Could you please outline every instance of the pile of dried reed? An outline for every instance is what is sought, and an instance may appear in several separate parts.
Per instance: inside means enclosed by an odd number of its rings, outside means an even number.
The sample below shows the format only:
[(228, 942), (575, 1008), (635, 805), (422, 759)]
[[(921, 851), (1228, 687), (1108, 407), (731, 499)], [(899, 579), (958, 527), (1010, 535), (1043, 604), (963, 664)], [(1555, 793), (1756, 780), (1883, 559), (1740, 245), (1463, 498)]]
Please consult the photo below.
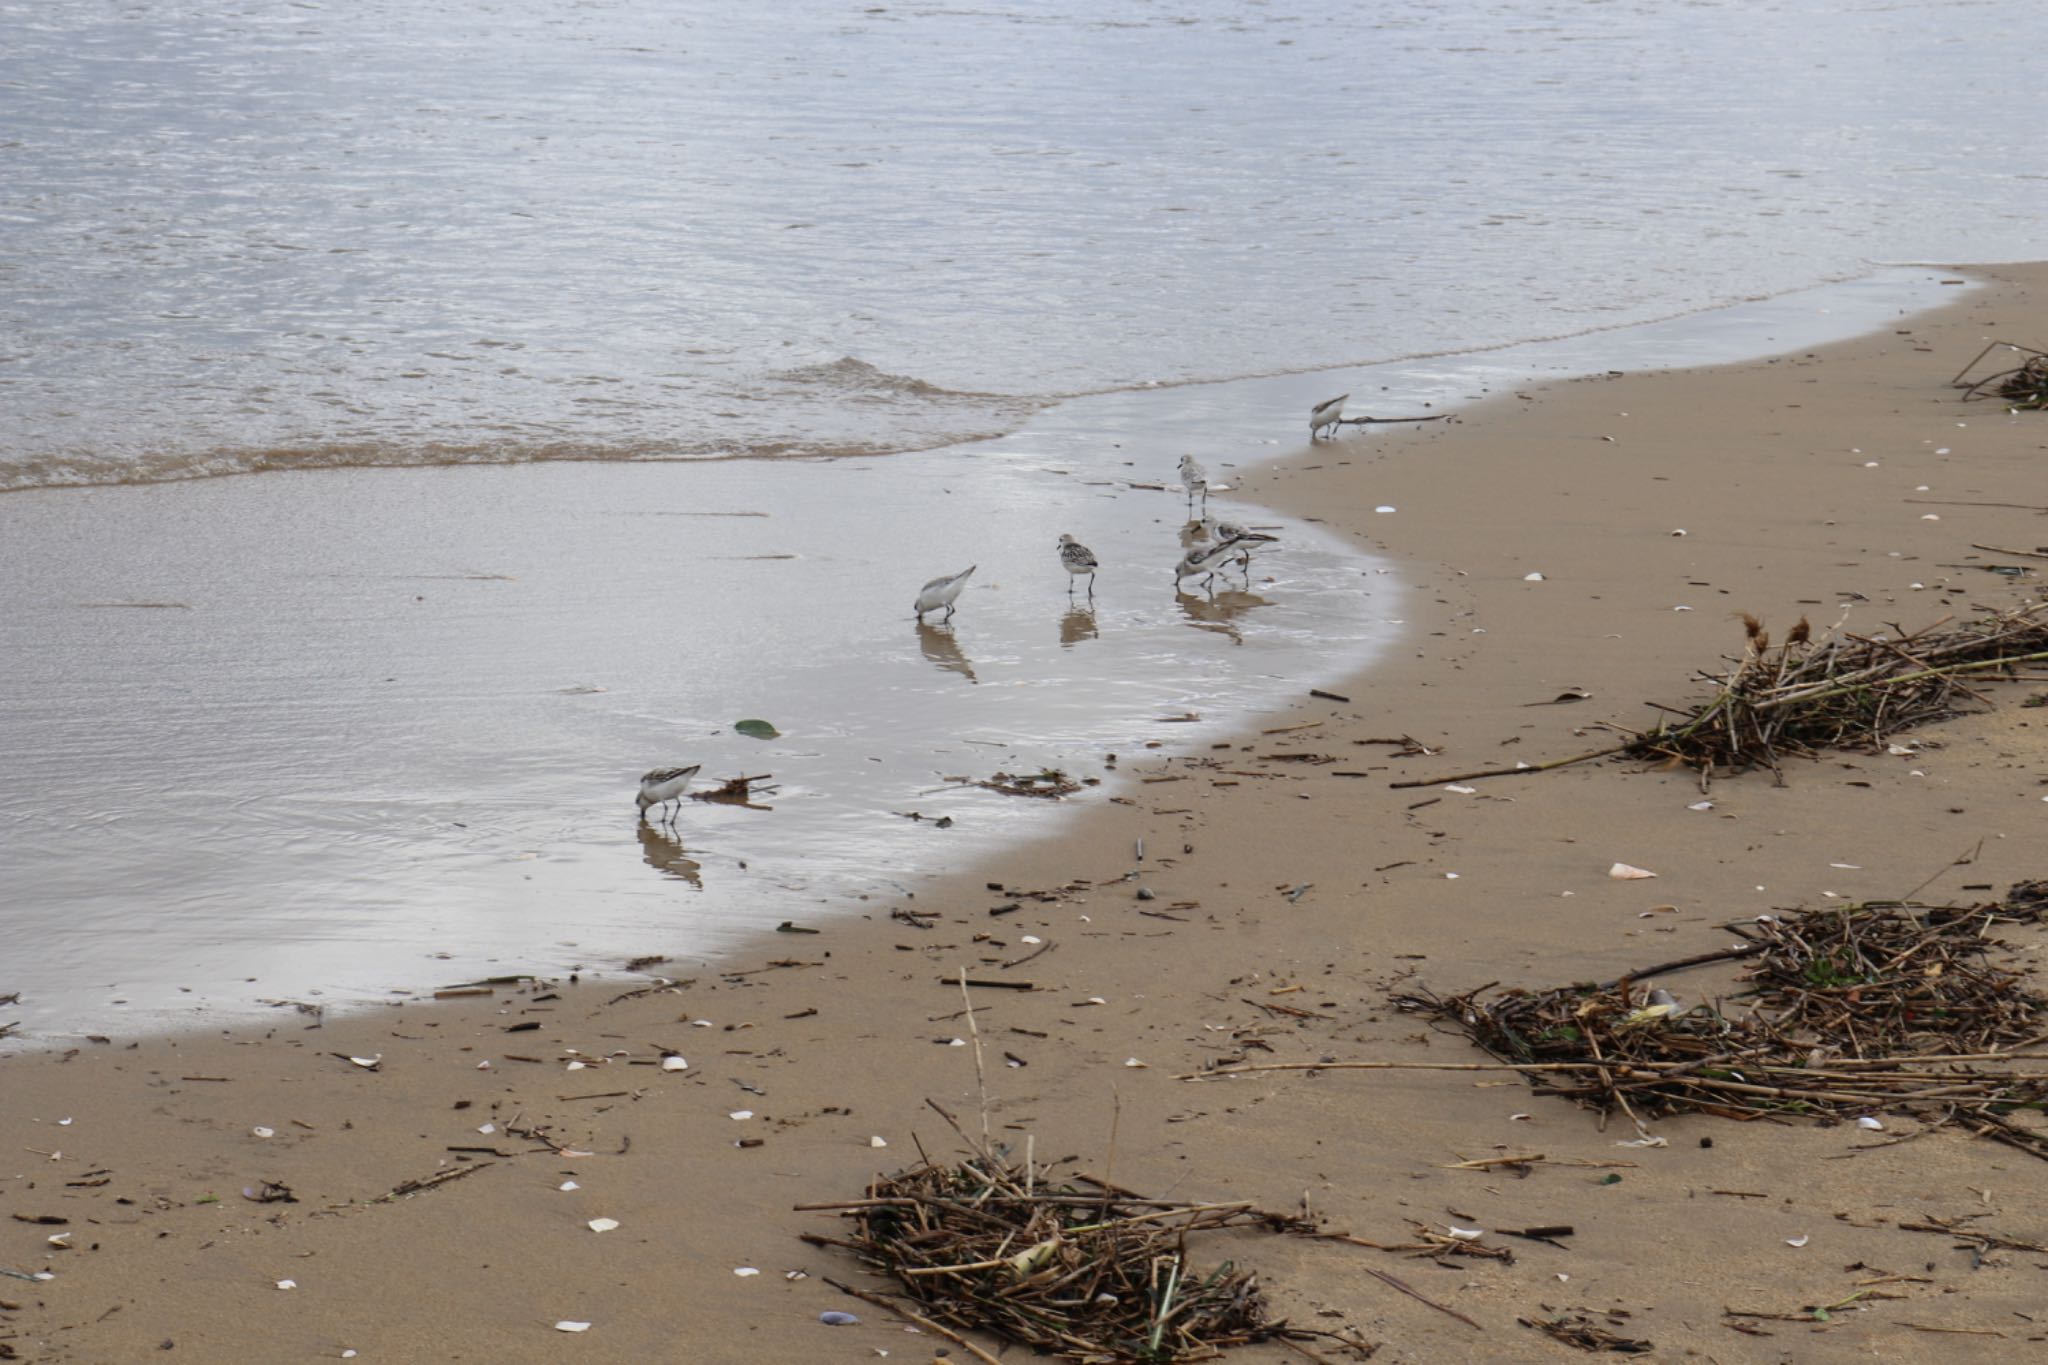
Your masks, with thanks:
[(848, 1248), (901, 1284), (903, 1305), (860, 1294), (929, 1326), (985, 1332), (1078, 1362), (1107, 1365), (1208, 1360), (1226, 1347), (1260, 1341), (1342, 1340), (1325, 1333), (1296, 1329), (1270, 1317), (1253, 1274), (1228, 1262), (1206, 1272), (1195, 1269), (1186, 1252), (1190, 1233), (1243, 1225), (1314, 1234), (1313, 1223), (1240, 1203), (1194, 1204), (1148, 1199), (1084, 1174), (1048, 1185), (1046, 1170), (981, 1153), (953, 1165), (929, 1163), (871, 1182), (864, 1200), (801, 1207), (845, 1212), (856, 1230), (844, 1239), (805, 1234), (807, 1243)]
[[(1743, 944), (1602, 984), (1580, 984), (1541, 991), (1507, 990), (1482, 1000), (1491, 987), (1443, 999), (1422, 991), (1395, 997), (1399, 1006), (1447, 1021), (1497, 1057), (1526, 1071), (1540, 1094), (1561, 1095), (1606, 1114), (1618, 1108), (1633, 1119), (1700, 1111), (1738, 1119), (1804, 1117), (1833, 1121), (1885, 1112), (1908, 1113), (1932, 1125), (1952, 1121), (2048, 1160), (2048, 1127), (2016, 1121), (2018, 1112), (2048, 1113), (2048, 1072), (2014, 1069), (2012, 1062), (2048, 1058), (2028, 1049), (2048, 1041), (2048, 1000), (2032, 992), (2013, 963), (1991, 959), (1993, 925), (2040, 922), (2048, 909), (2048, 881), (2017, 885), (2002, 901), (1967, 907), (1884, 902), (1796, 912), (1726, 926)], [(1728, 1000), (1686, 1006), (1662, 990), (1645, 994), (1635, 982), (1656, 972), (1726, 959), (1754, 959), (1743, 990)]]
[[(1965, 400), (1993, 396), (2004, 399), (2010, 407), (2038, 410), (2048, 406), (2048, 352), (1994, 340), (1952, 381), (1953, 386), (1963, 388)], [(2019, 366), (2002, 370), (1966, 383), (1965, 379), (1988, 354), (2001, 346), (2028, 357)]]
[(1900, 732), (1957, 714), (1959, 696), (1983, 701), (1970, 682), (2016, 680), (2018, 665), (2048, 662), (2048, 603), (1989, 613), (1957, 626), (1943, 623), (1897, 637), (1843, 633), (1817, 641), (1803, 618), (1775, 648), (1760, 621), (1745, 614), (1747, 644), (1743, 655), (1726, 675), (1700, 674), (1716, 688), (1713, 696), (1678, 714), (1680, 719), (1636, 735), (1618, 750), (1632, 757), (1680, 762), (1699, 770), (1704, 781), (1715, 772), (1737, 772), (1764, 765), (1783, 778), (1779, 760), (1786, 755), (1811, 757), (1830, 750), (1881, 750)]

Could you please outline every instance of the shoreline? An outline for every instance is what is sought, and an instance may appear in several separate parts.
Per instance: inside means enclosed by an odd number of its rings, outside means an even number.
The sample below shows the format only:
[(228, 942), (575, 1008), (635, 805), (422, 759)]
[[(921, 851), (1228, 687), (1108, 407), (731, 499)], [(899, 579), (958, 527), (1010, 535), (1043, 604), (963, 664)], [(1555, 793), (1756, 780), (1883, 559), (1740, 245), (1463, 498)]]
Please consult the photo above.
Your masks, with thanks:
[[(1906, 1297), (1823, 1325), (1767, 1324), (1804, 1358), (1931, 1358), (1945, 1343), (1896, 1319), (2027, 1337), (2028, 1264), (1971, 1266), (1938, 1240), (1890, 1227), (1910, 1211), (1983, 1212), (2005, 1234), (2039, 1238), (2048, 1169), (1949, 1133), (1874, 1152), (1841, 1131), (1671, 1119), (1668, 1150), (1621, 1153), (1591, 1118), (1505, 1079), (1475, 1086), (1452, 1075), (1289, 1073), (1189, 1086), (1171, 1078), (1234, 1050), (1274, 1059), (1477, 1056), (1458, 1038), (1430, 1038), (1384, 1004), (1390, 980), (1461, 991), (1493, 978), (1543, 986), (1709, 947), (1717, 921), (1789, 905), (1903, 893), (1980, 838), (1980, 860), (1928, 892), (2032, 878), (2044, 728), (2016, 705), (1938, 728), (1913, 759), (1853, 756), (1795, 771), (1784, 789), (1755, 774), (1718, 784), (1714, 812), (1693, 812), (1690, 775), (1586, 768), (1480, 785), (1472, 795), (1389, 791), (1385, 782), (1580, 751), (1588, 724), (1641, 724), (1645, 701), (1683, 702), (1690, 674), (1740, 645), (1734, 612), (1830, 625), (1843, 592), (1861, 593), (1858, 621), (1926, 625), (1949, 599), (2009, 602), (2015, 586), (1959, 567), (1973, 543), (2027, 545), (2029, 511), (1941, 506), (1937, 522), (1906, 498), (2020, 502), (2047, 435), (2037, 416), (1957, 404), (1945, 381), (1998, 325), (2048, 296), (2048, 266), (1980, 271), (1995, 287), (1884, 333), (1759, 362), (1566, 381), (1494, 399), (1411, 441), (1304, 449), (1244, 472), (1241, 494), (1388, 547), (1413, 569), (1409, 638), (1334, 702), (1304, 699), (1211, 748), (1123, 761), (1131, 783), (1099, 815), (853, 919), (628, 1000), (618, 984), (557, 983), (487, 1000), (397, 1006), (303, 1030), (294, 1024), (7, 1057), (13, 1146), (47, 1154), (0, 1185), (8, 1212), (70, 1216), (73, 1250), (44, 1250), (46, 1228), (11, 1222), (0, 1265), (57, 1272), (48, 1284), (0, 1286), (0, 1337), (32, 1360), (141, 1359), (167, 1339), (194, 1358), (633, 1359), (688, 1343), (692, 1361), (919, 1357), (920, 1340), (820, 1283), (854, 1267), (794, 1240), (831, 1224), (787, 1206), (856, 1195), (868, 1175), (953, 1146), (922, 1100), (976, 1105), (951, 972), (1028, 976), (1037, 990), (979, 994), (977, 1017), (1022, 1063), (991, 1074), (993, 1120), (1098, 1170), (1116, 1130), (1114, 1178), (1137, 1189), (1290, 1207), (1302, 1197), (1357, 1236), (1399, 1242), (1412, 1218), (1488, 1227), (1574, 1222), (1570, 1252), (1518, 1247), (1516, 1264), (1445, 1271), (1374, 1252), (1235, 1235), (1210, 1250), (1254, 1263), (1292, 1317), (1339, 1311), (1395, 1360), (1566, 1355), (1514, 1322), (1543, 1305), (1623, 1308), (1663, 1353), (1741, 1351), (1720, 1311), (1834, 1302), (1855, 1290), (1847, 1262), (1927, 1275)], [(1556, 1162), (1629, 1162), (1611, 1189), (1562, 1164), (1512, 1182), (1445, 1164), (1534, 1146)], [(371, 1201), (482, 1144), (474, 1179), (386, 1203)], [(1484, 1325), (1475, 1331), (1367, 1279), (1364, 1265), (1394, 1269)], [(299, 1204), (256, 1204), (237, 1192), (263, 1179), (292, 1186)], [(1657, 869), (1649, 891), (1605, 877), (1613, 860)], [(860, 1327), (820, 1328), (817, 1312), (849, 1306)], [(1406, 735), (1435, 752), (1402, 757), (1377, 740)], [(588, 1338), (556, 1335), (555, 1319), (592, 1321)], [(502, 1136), (517, 1127), (589, 1157)], [(690, 1058), (682, 1074), (654, 1064), (667, 1047)]]
[[(996, 767), (1101, 774), (1100, 757), (1165, 733), (1154, 718), (1196, 710), (1209, 719), (1170, 736), (1187, 743), (1278, 703), (1302, 679), (1330, 681), (1345, 661), (1384, 657), (1401, 591), (1325, 529), (1289, 519), (1257, 593), (1166, 599), (1151, 576), (1179, 557), (1177, 496), (1153, 483), (1185, 450), (1222, 451), (1228, 481), (1279, 456), (1309, 403), (1341, 385), (1364, 395), (1353, 411), (1456, 416), (1490, 393), (1540, 375), (1604, 374), (1611, 357), (1544, 342), (1431, 366), (1304, 374), (1168, 394), (1139, 390), (1065, 404), (1014, 438), (930, 454), (909, 470), (864, 460), (818, 467), (716, 465), (671, 478), (663, 466), (620, 464), (404, 470), (112, 490), (0, 507), (28, 605), (0, 640), (22, 654), (7, 731), (24, 761), (5, 817), (25, 831), (1, 865), (23, 903), (66, 907), (65, 923), (18, 955), (27, 1027), (57, 1035), (183, 1026), (258, 1025), (277, 999), (369, 1008), (458, 979), (673, 953), (719, 952), (783, 918), (892, 892), (897, 868), (954, 867), (1068, 817), (948, 785)], [(1627, 332), (1633, 367), (1757, 352), (1956, 294), (1935, 270), (1891, 268), (1859, 281)], [(679, 837), (619, 845), (614, 786), (658, 756), (707, 763), (707, 773), (775, 772), (788, 787), (774, 816), (704, 806)], [(869, 530), (920, 537), (920, 570), (980, 561), (961, 624), (904, 634), (872, 584), (902, 572), (896, 556), (850, 545), (839, 508), (858, 499)], [(1099, 609), (1044, 591), (1041, 533), (1056, 523), (1096, 548), (1109, 568)], [(1367, 461), (1425, 432), (1380, 425), (1329, 459)], [(762, 713), (793, 733), (766, 745), (724, 735), (732, 717)], [(656, 904), (643, 862), (689, 883), (683, 905)], [(109, 761), (150, 776), (132, 795), (92, 779)], [(120, 565), (75, 550), (97, 542), (138, 545)], [(896, 817), (910, 808), (956, 821), (944, 836)], [(575, 924), (556, 926), (554, 904), (576, 905)], [(336, 735), (346, 751), (308, 763)], [(88, 611), (153, 604), (190, 611)]]

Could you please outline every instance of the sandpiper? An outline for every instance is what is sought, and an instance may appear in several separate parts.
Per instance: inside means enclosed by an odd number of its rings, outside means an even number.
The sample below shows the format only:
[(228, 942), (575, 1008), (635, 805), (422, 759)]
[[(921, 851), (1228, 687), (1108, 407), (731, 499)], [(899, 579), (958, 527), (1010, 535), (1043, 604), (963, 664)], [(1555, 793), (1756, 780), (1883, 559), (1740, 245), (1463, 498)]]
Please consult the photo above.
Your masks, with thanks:
[(1094, 576), (1098, 568), (1098, 561), (1094, 553), (1074, 539), (1071, 534), (1062, 534), (1059, 539), (1059, 559), (1069, 574), (1069, 591), (1072, 596), (1074, 578), (1084, 574), (1089, 578), (1088, 595), (1092, 598)]
[(945, 608), (945, 619), (950, 619), (955, 609), (953, 604), (978, 565), (970, 565), (968, 569), (952, 575), (932, 579), (923, 586), (914, 604), (918, 620), (922, 621), (926, 612)]
[(701, 765), (694, 764), (689, 766), (658, 768), (643, 775), (636, 799), (642, 822), (646, 822), (648, 807), (674, 802), (678, 810), (682, 796), (692, 778), (699, 772)]
[(1208, 490), (1207, 469), (1190, 454), (1184, 454), (1179, 463), (1179, 474), (1190, 504), (1199, 495), (1205, 509)]
[(1343, 421), (1342, 412), (1349, 395), (1347, 393), (1316, 404), (1312, 409), (1310, 419), (1312, 440), (1319, 439), (1321, 430), (1326, 427), (1330, 429), (1333, 439)]

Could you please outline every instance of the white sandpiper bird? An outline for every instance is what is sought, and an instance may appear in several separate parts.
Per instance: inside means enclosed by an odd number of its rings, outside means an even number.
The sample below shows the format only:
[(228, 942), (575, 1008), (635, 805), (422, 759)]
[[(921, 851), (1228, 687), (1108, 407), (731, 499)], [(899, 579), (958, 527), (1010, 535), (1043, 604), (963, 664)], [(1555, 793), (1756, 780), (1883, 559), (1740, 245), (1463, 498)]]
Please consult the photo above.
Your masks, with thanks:
[(1191, 504), (1199, 493), (1205, 508), (1208, 489), (1207, 469), (1190, 454), (1184, 454), (1179, 463), (1179, 475)]
[(1238, 551), (1236, 558), (1248, 576), (1252, 548), (1258, 545), (1277, 542), (1278, 537), (1269, 533), (1252, 530), (1233, 522), (1218, 520), (1211, 523), (1214, 537), (1218, 543), (1235, 543)]
[(674, 802), (679, 810), (681, 799), (690, 781), (700, 770), (701, 765), (694, 764), (682, 767), (657, 768), (643, 775), (636, 799), (642, 823), (646, 822), (648, 807)]
[(1198, 545), (1183, 556), (1174, 572), (1176, 589), (1184, 578), (1200, 574), (1212, 575), (1217, 568), (1237, 557), (1243, 549), (1241, 543), (1233, 539), (1225, 539), (1214, 545)]
[(1342, 411), (1350, 394), (1346, 393), (1316, 404), (1312, 409), (1310, 419), (1312, 440), (1319, 439), (1321, 430), (1326, 427), (1331, 429), (1332, 437), (1335, 437), (1343, 420)]
[(953, 604), (978, 565), (972, 565), (957, 574), (932, 579), (923, 586), (914, 604), (918, 619), (922, 621), (924, 613), (945, 608), (945, 619), (950, 619), (955, 609)]
[(1084, 574), (1089, 578), (1088, 595), (1092, 598), (1094, 576), (1098, 568), (1098, 561), (1094, 553), (1071, 536), (1063, 533), (1058, 540), (1060, 562), (1069, 574), (1069, 591), (1072, 596), (1074, 578)]

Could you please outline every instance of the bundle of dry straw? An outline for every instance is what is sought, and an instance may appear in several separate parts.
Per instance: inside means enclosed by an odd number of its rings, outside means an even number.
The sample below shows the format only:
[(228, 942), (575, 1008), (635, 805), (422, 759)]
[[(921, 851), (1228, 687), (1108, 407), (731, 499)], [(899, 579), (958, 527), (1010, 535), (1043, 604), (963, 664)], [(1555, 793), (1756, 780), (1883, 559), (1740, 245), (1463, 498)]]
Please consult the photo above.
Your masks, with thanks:
[(1952, 626), (1946, 622), (1901, 635), (1840, 633), (1818, 641), (1803, 618), (1775, 648), (1761, 622), (1745, 614), (1747, 642), (1744, 654), (1726, 675), (1700, 674), (1716, 690), (1707, 700), (1678, 713), (1681, 719), (1636, 735), (1620, 750), (1633, 758), (1673, 760), (1698, 769), (1703, 781), (1717, 771), (1736, 772), (1763, 765), (1781, 776), (1781, 755), (1814, 756), (1828, 750), (1881, 750), (1899, 733), (1958, 713), (1959, 697), (1982, 701), (1972, 682), (2016, 679), (2022, 665), (2048, 663), (2048, 603), (2035, 603)]
[(1482, 1000), (1491, 987), (1443, 999), (1422, 991), (1395, 997), (1399, 1006), (1445, 1020), (1506, 1063), (1525, 1064), (1538, 1093), (1565, 1096), (1604, 1113), (1619, 1109), (1635, 1120), (1694, 1111), (1741, 1119), (1802, 1117), (1834, 1121), (1889, 1112), (1910, 1114), (1932, 1125), (1953, 1121), (2048, 1160), (2048, 1072), (2014, 1068), (2013, 1062), (2048, 1058), (2029, 1049), (2048, 1042), (2048, 1000), (2029, 990), (2015, 963), (1991, 957), (1993, 925), (2039, 923), (2048, 908), (2048, 881), (2018, 884), (1999, 902), (1967, 907), (1888, 902), (1795, 912), (1724, 927), (1745, 941), (1737, 947), (1665, 967), (1752, 958), (1744, 990), (1727, 1000), (1687, 1005), (1662, 991), (1646, 994), (1631, 978), (1538, 991), (1507, 990)]
[(1309, 1221), (1261, 1211), (1246, 1203), (1192, 1204), (1144, 1198), (1085, 1174), (1048, 1185), (1046, 1170), (981, 1152), (953, 1165), (924, 1164), (870, 1183), (865, 1199), (802, 1207), (845, 1211), (854, 1233), (845, 1239), (806, 1234), (807, 1243), (846, 1248), (895, 1278), (916, 1322), (983, 1332), (1089, 1365), (1208, 1360), (1225, 1347), (1266, 1340), (1341, 1339), (1296, 1328), (1270, 1317), (1253, 1273), (1226, 1262), (1206, 1272), (1195, 1269), (1186, 1252), (1189, 1234), (1247, 1224), (1277, 1231), (1315, 1233)]

